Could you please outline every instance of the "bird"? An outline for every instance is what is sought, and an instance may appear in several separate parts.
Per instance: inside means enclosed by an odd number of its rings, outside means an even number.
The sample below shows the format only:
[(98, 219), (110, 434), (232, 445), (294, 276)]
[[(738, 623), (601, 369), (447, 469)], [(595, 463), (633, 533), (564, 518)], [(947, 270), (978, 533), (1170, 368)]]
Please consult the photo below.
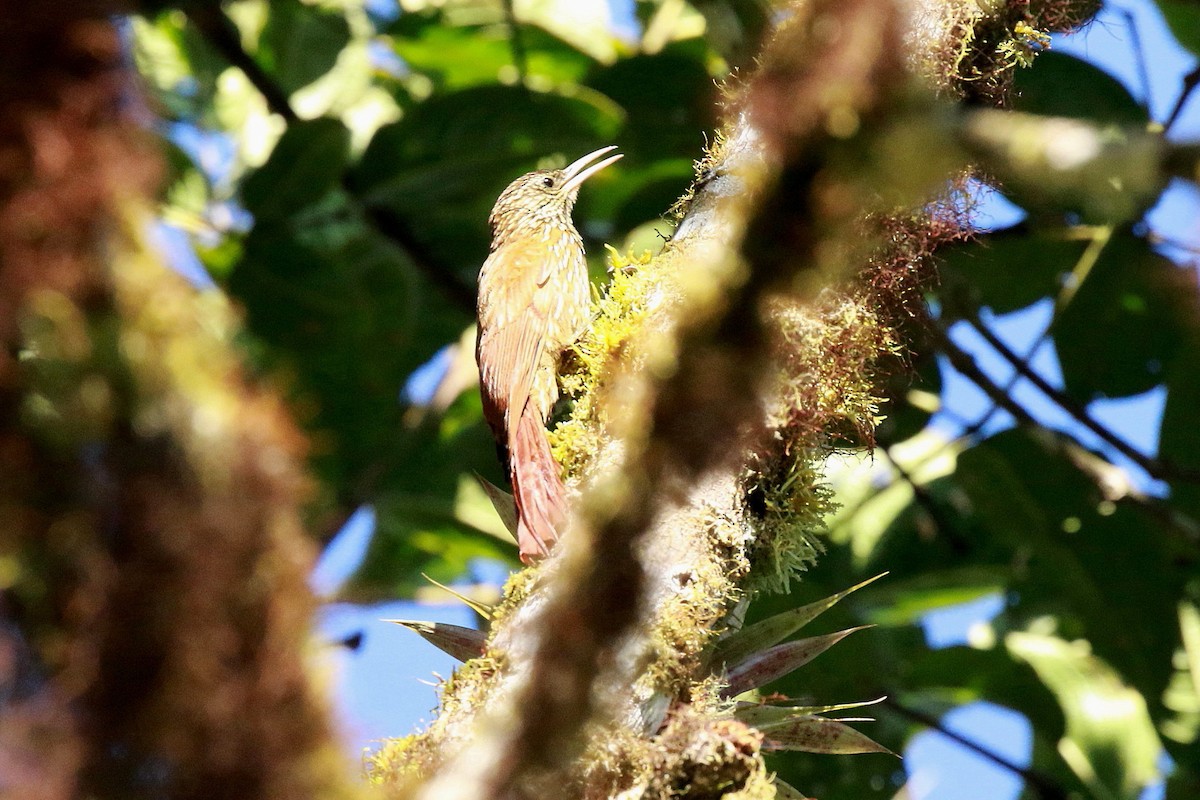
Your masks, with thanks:
[(515, 179), (499, 196), (489, 217), (492, 236), (490, 251), (478, 276), (476, 360), (478, 364), (484, 415), (505, 458), (517, 513), (516, 537), (522, 562), (528, 564), (548, 555), (569, 510), (561, 470), (550, 449), (545, 424), (558, 397), (557, 368), (563, 351), (578, 339), (590, 322), (591, 289), (582, 240), (570, 217), (582, 182), (623, 157), (619, 154), (602, 158), (616, 148), (610, 145), (587, 154), (561, 169), (539, 169)]

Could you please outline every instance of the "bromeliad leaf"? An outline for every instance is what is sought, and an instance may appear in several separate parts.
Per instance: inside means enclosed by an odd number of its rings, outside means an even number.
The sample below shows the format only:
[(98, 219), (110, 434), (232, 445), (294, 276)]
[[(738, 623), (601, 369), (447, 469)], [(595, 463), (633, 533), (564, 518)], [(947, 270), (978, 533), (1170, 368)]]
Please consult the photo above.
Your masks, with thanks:
[(487, 633), (474, 629), (443, 623), (393, 619), (382, 620), (394, 623), (413, 631), (442, 651), (462, 662), (479, 656), (483, 653)]
[(798, 608), (771, 617), (738, 631), (733, 632), (718, 640), (712, 652), (711, 663), (731, 665), (739, 664), (752, 654), (774, 646), (806, 625), (848, 595), (888, 574), (884, 572), (834, 595)]
[(800, 716), (761, 731), (765, 734), (764, 750), (783, 750), (830, 754), (895, 753), (858, 731), (839, 721), (816, 716)]
[(867, 625), (848, 629), (830, 634), (803, 639), (778, 645), (752, 655), (732, 668), (727, 675), (728, 684), (721, 695), (728, 698), (762, 686), (791, 672), (807, 663), (853, 632), (874, 626)]
[(517, 524), (517, 514), (514, 499), (512, 495), (492, 483), (476, 472), (474, 476), (483, 489), (505, 527), (515, 540)]
[(809, 800), (809, 798), (794, 787), (777, 777), (773, 781), (776, 790), (775, 794), (776, 800)]
[(422, 577), (430, 583), (450, 594), (461, 602), (468, 606), (473, 611), (485, 619), (491, 620), (493, 615), (493, 607), (489, 605), (473, 599), (435, 580), (422, 572)]
[(772, 725), (783, 723), (800, 716), (810, 716), (878, 704), (887, 698), (881, 697), (874, 700), (841, 704), (818, 706), (781, 706), (758, 704), (746, 704), (735, 710), (734, 715), (737, 720), (764, 731)]

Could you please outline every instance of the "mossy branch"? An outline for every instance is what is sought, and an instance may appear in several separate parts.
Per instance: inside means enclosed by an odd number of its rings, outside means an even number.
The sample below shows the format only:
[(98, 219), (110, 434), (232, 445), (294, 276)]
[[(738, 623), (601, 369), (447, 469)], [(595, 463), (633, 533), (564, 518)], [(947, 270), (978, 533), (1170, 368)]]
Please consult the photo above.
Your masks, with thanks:
[[(821, 456), (837, 443), (869, 443), (879, 409), (872, 382), (883, 361), (904, 354), (895, 323), (920, 306), (919, 290), (935, 242), (961, 233), (958, 219), (930, 202), (967, 171), (955, 144), (959, 117), (911, 74), (905, 48), (913, 33), (897, 2), (816, 0), (797, 5), (761, 55), (758, 70), (731, 94), (727, 123), (703, 163), (674, 238), (655, 259), (615, 258), (613, 280), (563, 382), (577, 396), (573, 415), (555, 431), (555, 448), (579, 494), (573, 522), (551, 559), (511, 581), (483, 658), (470, 661), (444, 688), (442, 712), (428, 731), (376, 756), (372, 775), (404, 797), (447, 798), (531, 797), (552, 794), (586, 797), (773, 797), (760, 752), (762, 735), (735, 718), (704, 652), (722, 627), (737, 627), (746, 597), (762, 589), (781, 589), (814, 559), (820, 546), (814, 536), (831, 501), (819, 478)], [(994, 51), (996, 78), (1018, 62)], [(972, 22), (995, 20), (975, 10)]]

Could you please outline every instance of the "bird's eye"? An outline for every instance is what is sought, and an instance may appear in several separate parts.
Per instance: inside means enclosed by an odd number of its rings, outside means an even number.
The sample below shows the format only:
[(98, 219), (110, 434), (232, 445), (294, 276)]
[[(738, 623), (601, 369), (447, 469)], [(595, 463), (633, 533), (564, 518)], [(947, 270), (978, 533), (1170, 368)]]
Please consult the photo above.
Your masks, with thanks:
[(554, 179), (548, 176), (542, 179), (543, 187), (549, 188), (553, 188), (555, 183)]

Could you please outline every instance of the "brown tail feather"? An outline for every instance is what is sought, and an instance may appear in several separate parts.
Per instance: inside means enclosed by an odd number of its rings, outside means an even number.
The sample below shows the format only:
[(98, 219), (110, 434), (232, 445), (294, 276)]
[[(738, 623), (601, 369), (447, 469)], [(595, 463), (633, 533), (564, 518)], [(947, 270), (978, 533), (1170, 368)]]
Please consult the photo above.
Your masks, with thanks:
[(560, 476), (560, 469), (550, 450), (544, 423), (533, 414), (525, 413), (518, 420), (510, 447), (510, 471), (514, 496), (518, 512), (517, 534), (520, 556), (524, 564), (545, 555), (558, 537), (557, 528), (566, 517), (567, 509), (565, 488)]

